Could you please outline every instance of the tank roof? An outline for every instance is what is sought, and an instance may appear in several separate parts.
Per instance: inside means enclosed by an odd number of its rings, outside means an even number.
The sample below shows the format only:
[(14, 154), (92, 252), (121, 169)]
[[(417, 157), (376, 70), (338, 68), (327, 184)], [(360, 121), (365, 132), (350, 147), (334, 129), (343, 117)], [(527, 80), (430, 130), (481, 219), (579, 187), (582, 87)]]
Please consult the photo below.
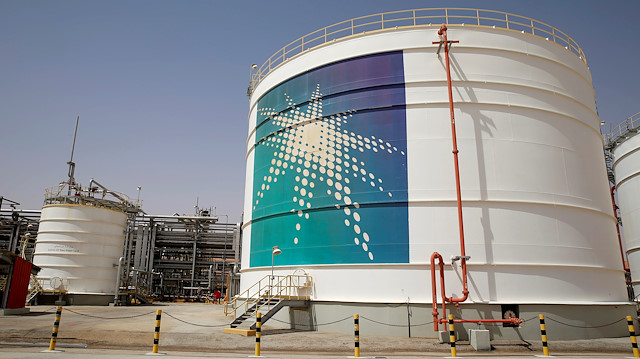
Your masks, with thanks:
[(482, 28), (498, 28), (525, 33), (544, 38), (566, 48), (587, 64), (586, 56), (576, 41), (564, 32), (546, 23), (530, 18), (500, 11), (464, 8), (424, 8), (381, 13), (350, 19), (324, 27), (294, 40), (277, 51), (259, 67), (252, 65), (252, 70), (248, 95), (250, 95), (263, 78), (280, 65), (294, 57), (311, 49), (334, 41), (371, 32), (424, 27), (438, 27), (442, 24), (455, 27), (460, 26)]
[(622, 143), (629, 138), (640, 132), (640, 111), (624, 120), (617, 126), (612, 129), (610, 133), (603, 135), (605, 143), (606, 149), (612, 149)]

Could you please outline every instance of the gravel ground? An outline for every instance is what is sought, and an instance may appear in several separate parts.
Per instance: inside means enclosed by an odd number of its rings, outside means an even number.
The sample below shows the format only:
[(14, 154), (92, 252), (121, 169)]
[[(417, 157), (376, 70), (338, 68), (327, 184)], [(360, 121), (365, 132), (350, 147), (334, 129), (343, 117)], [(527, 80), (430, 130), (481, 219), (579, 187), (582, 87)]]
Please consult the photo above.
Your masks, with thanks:
[[(164, 350), (241, 353), (253, 353), (256, 338), (223, 333), (223, 329), (233, 319), (224, 315), (222, 305), (198, 303), (159, 303), (150, 306), (117, 307), (95, 306), (64, 306), (59, 330), (58, 344), (87, 344), (89, 348), (132, 349), (152, 349), (156, 309), (163, 309), (160, 339), (160, 348)], [(286, 330), (264, 325), (261, 345), (262, 351), (277, 353), (321, 353), (353, 355), (353, 337), (345, 334)], [(33, 306), (29, 314), (0, 317), (0, 342), (29, 343), (48, 343), (55, 316), (55, 306)], [(360, 336), (361, 355), (409, 355), (421, 353), (449, 353), (449, 344), (440, 344), (435, 339), (423, 338), (407, 338), (365, 335)], [(632, 356), (630, 340), (625, 337), (590, 340), (548, 342), (551, 354), (558, 353), (608, 353), (613, 354), (628, 353)], [(477, 352), (466, 342), (458, 342), (457, 347), (458, 353), (471, 353), (475, 355), (526, 355), (541, 354), (541, 342), (528, 343), (523, 341), (495, 341), (491, 342), (494, 349), (490, 352)], [(8, 346), (0, 343), (0, 348)]]

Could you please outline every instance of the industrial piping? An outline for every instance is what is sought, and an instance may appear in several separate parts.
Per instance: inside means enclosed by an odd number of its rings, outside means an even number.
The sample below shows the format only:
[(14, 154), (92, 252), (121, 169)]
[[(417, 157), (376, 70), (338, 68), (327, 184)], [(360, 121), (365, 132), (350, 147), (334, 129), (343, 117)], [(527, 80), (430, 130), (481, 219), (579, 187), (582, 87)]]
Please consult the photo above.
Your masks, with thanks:
[(614, 184), (610, 189), (611, 198), (612, 202), (614, 216), (616, 220), (616, 225), (617, 235), (619, 243), (621, 258), (624, 270), (627, 272), (630, 272), (630, 269), (628, 261), (625, 257), (621, 238), (620, 227), (620, 219), (618, 215), (618, 211), (619, 207), (617, 205), (615, 201), (614, 192), (616, 190), (616, 186)]
[(453, 102), (452, 87), (450, 69), (449, 51), (450, 43), (456, 43), (459, 41), (448, 41), (447, 36), (447, 27), (443, 23), (437, 34), (443, 39), (439, 42), (434, 42), (434, 44), (439, 43), (438, 56), (441, 47), (444, 43), (448, 94), (452, 137), (452, 141), (456, 187), (459, 233), (461, 254), (457, 259), (461, 259), (463, 285), (462, 298), (446, 297), (444, 289), (444, 266), (442, 256), (436, 252), (433, 253), (431, 259), (431, 266), (433, 298), (434, 331), (437, 331), (439, 323), (437, 309), (435, 277), (435, 259), (438, 258), (440, 262), (439, 266), (440, 270), (441, 290), (443, 299), (443, 315), (445, 315), (446, 301), (453, 303), (457, 303), (464, 302), (468, 297), (467, 269), (466, 262), (467, 258), (465, 250), (464, 233), (462, 209), (458, 155), (457, 140)]
[[(447, 37), (447, 28), (446, 24), (442, 24), (438, 32), (442, 40), (432, 44), (439, 44), (438, 55), (444, 43), (448, 94), (451, 123), (452, 141), (456, 187), (460, 246), (461, 255), (452, 257), (452, 261), (461, 260), (463, 287), (462, 292), (463, 296), (459, 298), (447, 297), (445, 291), (444, 264), (442, 256), (438, 252), (434, 252), (431, 257), (431, 271), (432, 287), (433, 309), (432, 314), (434, 318), (434, 331), (438, 331), (439, 323), (447, 324), (447, 319), (438, 319), (439, 314), (437, 307), (437, 290), (435, 280), (435, 260), (438, 259), (439, 263), (441, 291), (442, 298), (443, 318), (446, 314), (446, 302), (458, 304), (467, 300), (469, 295), (467, 272), (467, 266), (466, 262), (470, 257), (466, 255), (465, 246), (462, 208), (458, 157), (457, 138), (455, 124), (449, 54), (449, 48), (451, 43), (458, 43), (458, 41), (449, 41)], [(517, 325), (523, 321), (518, 318), (511, 318), (509, 319), (488, 319), (468, 320), (458, 319), (453, 321), (456, 323), (463, 323), (467, 322), (478, 323), (505, 323)]]

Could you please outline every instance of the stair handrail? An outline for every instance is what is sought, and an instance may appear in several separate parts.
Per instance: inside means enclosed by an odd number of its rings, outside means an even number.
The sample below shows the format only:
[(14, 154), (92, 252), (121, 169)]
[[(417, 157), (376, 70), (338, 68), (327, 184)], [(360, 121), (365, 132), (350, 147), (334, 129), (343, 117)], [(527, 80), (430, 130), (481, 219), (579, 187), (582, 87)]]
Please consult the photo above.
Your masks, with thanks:
[[(288, 300), (292, 297), (293, 290), (307, 288), (311, 287), (311, 276), (307, 275), (273, 275), (266, 275), (244, 291), (224, 303), (224, 312), (226, 316), (233, 312), (234, 317), (237, 317), (237, 308), (244, 307), (245, 314), (250, 307), (257, 306), (256, 311), (260, 309), (266, 304), (271, 304), (272, 300), (276, 298), (286, 297)], [(264, 298), (268, 301), (264, 305), (259, 305), (260, 300)]]
[(30, 277), (30, 282), (31, 288), (30, 286), (29, 291), (26, 299), (25, 304), (29, 304), (31, 301), (33, 299), (39, 294), (43, 291), (43, 289), (39, 282), (37, 277), (36, 276), (32, 274)]
[[(262, 295), (258, 300), (258, 304), (259, 304), (261, 298), (266, 299), (263, 304), (257, 305), (256, 313), (266, 306), (270, 308), (272, 301), (277, 305), (282, 299), (291, 299), (293, 296), (291, 292), (293, 288), (297, 289), (310, 287), (310, 276), (306, 275), (288, 275), (286, 276), (273, 276), (276, 277), (283, 277), (277, 281), (279, 282), (273, 283), (266, 295)], [(305, 279), (304, 284), (293, 286), (293, 277), (299, 278), (301, 277)], [(295, 296), (298, 298), (301, 296)]]

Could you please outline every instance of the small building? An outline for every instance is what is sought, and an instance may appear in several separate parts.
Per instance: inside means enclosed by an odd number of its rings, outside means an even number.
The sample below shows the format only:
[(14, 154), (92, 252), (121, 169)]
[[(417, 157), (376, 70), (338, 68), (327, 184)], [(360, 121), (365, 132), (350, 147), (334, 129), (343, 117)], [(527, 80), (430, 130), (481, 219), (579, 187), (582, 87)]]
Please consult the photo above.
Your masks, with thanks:
[(29, 292), (29, 286), (31, 275), (35, 275), (40, 271), (39, 267), (24, 259), (12, 252), (7, 250), (0, 250), (0, 293), (2, 300), (0, 303), (0, 314), (4, 315), (11, 314), (21, 314), (30, 311), (25, 306), (26, 299)]

